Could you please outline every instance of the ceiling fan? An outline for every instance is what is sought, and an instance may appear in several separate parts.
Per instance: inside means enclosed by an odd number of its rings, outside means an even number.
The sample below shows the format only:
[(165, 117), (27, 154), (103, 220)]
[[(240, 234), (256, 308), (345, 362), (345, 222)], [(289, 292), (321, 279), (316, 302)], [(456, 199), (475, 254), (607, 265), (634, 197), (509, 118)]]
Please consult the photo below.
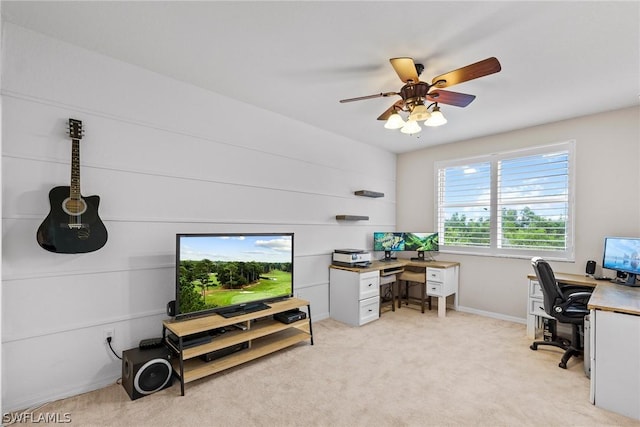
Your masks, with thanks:
[[(401, 80), (405, 85), (397, 92), (387, 92), (340, 100), (340, 103), (344, 103), (394, 95), (399, 95), (402, 99), (397, 101), (377, 118), (386, 121), (385, 127), (389, 129), (400, 129), (404, 133), (413, 134), (422, 130), (416, 122), (424, 120), (426, 125), (436, 126), (447, 123), (439, 109), (438, 103), (462, 107), (466, 107), (475, 99), (474, 95), (442, 90), (443, 88), (499, 72), (502, 68), (495, 56), (446, 73), (433, 78), (430, 84), (419, 80), (420, 75), (424, 69), (424, 64), (415, 63), (413, 59), (408, 57), (390, 58), (391, 64)], [(406, 123), (398, 112), (405, 112), (409, 114)]]

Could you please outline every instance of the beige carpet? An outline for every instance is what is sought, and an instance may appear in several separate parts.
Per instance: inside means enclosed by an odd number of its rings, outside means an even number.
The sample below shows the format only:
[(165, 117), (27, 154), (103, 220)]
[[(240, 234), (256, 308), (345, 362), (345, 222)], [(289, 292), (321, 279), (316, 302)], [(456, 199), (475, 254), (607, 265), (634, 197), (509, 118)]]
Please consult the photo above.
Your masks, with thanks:
[(225, 372), (186, 385), (186, 395), (182, 398), (177, 382), (170, 388), (132, 402), (122, 387), (117, 384), (100, 390), (49, 404), (38, 410), (44, 413), (69, 413), (73, 425), (128, 426), (506, 426), (640, 426), (640, 422), (597, 408), (589, 403), (589, 381), (584, 374), (581, 360), (572, 359), (566, 371), (557, 366), (561, 353), (559, 349), (530, 350), (523, 325), (448, 310), (446, 319), (437, 318), (437, 310), (423, 314), (407, 307), (395, 312), (385, 312), (381, 319), (356, 329), (330, 319), (313, 323), (315, 345), (302, 344)]

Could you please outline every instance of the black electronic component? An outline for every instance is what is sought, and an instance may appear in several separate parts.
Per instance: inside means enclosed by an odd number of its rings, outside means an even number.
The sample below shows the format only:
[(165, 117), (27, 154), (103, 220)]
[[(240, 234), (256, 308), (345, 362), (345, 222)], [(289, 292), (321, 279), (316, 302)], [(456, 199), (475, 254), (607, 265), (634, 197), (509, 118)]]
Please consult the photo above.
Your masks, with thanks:
[(162, 338), (150, 338), (148, 339), (144, 339), (139, 342), (139, 346), (138, 347), (143, 350), (145, 349), (156, 348), (161, 347), (163, 344)]
[(295, 310), (291, 310), (275, 314), (274, 319), (286, 324), (292, 323), (306, 318), (306, 312), (296, 309)]

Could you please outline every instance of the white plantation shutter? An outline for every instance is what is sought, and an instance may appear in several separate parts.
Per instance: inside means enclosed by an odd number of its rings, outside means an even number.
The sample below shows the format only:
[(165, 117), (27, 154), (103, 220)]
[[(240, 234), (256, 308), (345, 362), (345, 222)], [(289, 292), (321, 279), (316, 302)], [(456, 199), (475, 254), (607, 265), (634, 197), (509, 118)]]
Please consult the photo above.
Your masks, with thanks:
[[(439, 212), (438, 219), (439, 241), (440, 245), (449, 245), (471, 247), (490, 247), (491, 191), (491, 162), (479, 162), (477, 163), (467, 163), (438, 169), (438, 189), (439, 201), (438, 206)], [(448, 226), (444, 233), (445, 220)]]
[(574, 141), (560, 144), (469, 159), (441, 162), (436, 164), (437, 221), (441, 251), (492, 255), (525, 257), (544, 256), (553, 259), (573, 259), (573, 175)]

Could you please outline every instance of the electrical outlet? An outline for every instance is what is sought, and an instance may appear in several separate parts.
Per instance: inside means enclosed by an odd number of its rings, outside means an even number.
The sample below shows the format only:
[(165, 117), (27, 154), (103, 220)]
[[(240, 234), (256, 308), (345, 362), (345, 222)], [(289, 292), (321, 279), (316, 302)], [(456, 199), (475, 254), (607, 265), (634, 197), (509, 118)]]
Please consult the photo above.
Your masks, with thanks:
[(106, 342), (109, 337), (110, 337), (113, 342), (115, 332), (114, 328), (106, 328), (104, 329), (103, 330), (103, 340)]

